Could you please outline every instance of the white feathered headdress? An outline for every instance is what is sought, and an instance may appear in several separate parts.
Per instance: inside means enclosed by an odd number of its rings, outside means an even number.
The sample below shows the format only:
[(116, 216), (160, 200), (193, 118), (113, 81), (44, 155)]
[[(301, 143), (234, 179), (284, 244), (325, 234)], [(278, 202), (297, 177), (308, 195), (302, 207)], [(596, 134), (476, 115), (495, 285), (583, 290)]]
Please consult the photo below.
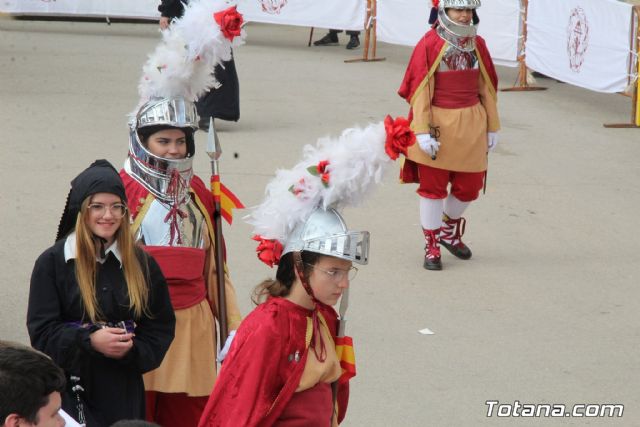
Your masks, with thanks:
[(410, 131), (408, 121), (402, 118), (394, 120), (388, 116), (383, 123), (371, 124), (365, 128), (348, 128), (337, 138), (320, 138), (315, 146), (308, 145), (303, 148), (303, 159), (290, 170), (278, 170), (275, 177), (267, 186), (265, 200), (244, 219), (254, 227), (254, 240), (261, 242), (257, 250), (259, 259), (270, 265), (277, 264), (282, 249), (295, 227), (306, 220), (319, 207), (325, 209), (332, 208), (339, 211), (345, 207), (358, 205), (371, 190), (382, 180), (386, 167), (402, 153), (406, 154), (407, 147), (415, 143), (415, 135)]
[(183, 16), (173, 21), (172, 25), (162, 32), (162, 40), (143, 67), (143, 73), (138, 88), (140, 99), (136, 112), (148, 101), (155, 98), (181, 97), (189, 101), (194, 101), (216, 85), (216, 80), (212, 73), (215, 66), (232, 58), (231, 48), (242, 44), (246, 34), (242, 28), (243, 16), (236, 11), (236, 1), (218, 0), (191, 0), (185, 7)]

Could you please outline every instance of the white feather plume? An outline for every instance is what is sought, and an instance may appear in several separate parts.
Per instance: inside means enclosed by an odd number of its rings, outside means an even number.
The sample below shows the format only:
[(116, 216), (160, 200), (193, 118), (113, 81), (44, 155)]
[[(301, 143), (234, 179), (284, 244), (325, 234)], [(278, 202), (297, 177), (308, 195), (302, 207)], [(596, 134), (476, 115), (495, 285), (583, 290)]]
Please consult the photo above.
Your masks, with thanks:
[[(363, 128), (348, 128), (337, 138), (328, 137), (319, 139), (316, 146), (306, 145), (303, 150), (303, 159), (290, 170), (278, 170), (275, 177), (267, 186), (265, 200), (244, 219), (255, 228), (253, 233), (267, 239), (277, 239), (284, 245), (291, 231), (301, 222), (305, 221), (315, 208), (319, 206), (325, 208), (332, 207), (340, 210), (345, 207), (359, 204), (364, 198), (382, 179), (386, 168), (392, 161), (385, 152), (386, 134), (384, 124), (380, 122)], [(328, 161), (329, 184), (325, 186), (320, 177), (309, 172), (308, 168), (316, 166), (323, 161)]]
[(241, 45), (247, 33), (242, 29), (240, 36), (231, 41), (225, 38), (213, 14), (237, 5), (235, 1), (219, 0), (192, 0), (186, 6), (182, 17), (173, 21), (170, 27), (162, 32), (162, 39), (143, 67), (143, 73), (138, 88), (140, 100), (136, 111), (150, 99), (180, 96), (193, 102), (216, 85), (216, 80), (212, 73), (215, 66), (232, 58), (232, 47)]

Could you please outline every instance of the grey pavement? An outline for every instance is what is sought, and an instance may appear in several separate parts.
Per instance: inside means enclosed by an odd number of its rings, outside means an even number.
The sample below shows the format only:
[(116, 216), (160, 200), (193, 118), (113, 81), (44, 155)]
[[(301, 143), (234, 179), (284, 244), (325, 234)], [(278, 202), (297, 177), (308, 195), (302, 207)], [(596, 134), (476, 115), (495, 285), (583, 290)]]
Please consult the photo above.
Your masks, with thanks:
[[(353, 283), (347, 330), (354, 337), (358, 372), (354, 380), (346, 426), (583, 426), (640, 426), (639, 236), (637, 214), (640, 203), (640, 130), (603, 128), (602, 123), (629, 121), (630, 98), (593, 92), (540, 78), (549, 91), (499, 94), (503, 128), (499, 146), (491, 156), (487, 193), (468, 209), (466, 241), (474, 251), (473, 259), (464, 262), (444, 253), (444, 272), (422, 270), (423, 240), (419, 225), (415, 187), (397, 184), (397, 165), (365, 205), (344, 212), (349, 226), (372, 232), (371, 259)], [(0, 196), (1, 338), (28, 342), (25, 319), (31, 269), (37, 256), (52, 243), (71, 179), (95, 158), (106, 158), (119, 167), (127, 154), (127, 114), (137, 105), (137, 86), (142, 64), (160, 37), (153, 24), (26, 21), (0, 17), (0, 105), (2, 152), (0, 159)], [(395, 94), (410, 54), (409, 48), (380, 44), (377, 51), (385, 62), (345, 64), (343, 60), (361, 55), (340, 47), (307, 47), (308, 28), (250, 24), (247, 44), (235, 51), (241, 86), (241, 120), (237, 123), (219, 122), (223, 180), (248, 206), (260, 203), (265, 185), (277, 168), (293, 166), (301, 156), (301, 146), (349, 127), (408, 113), (406, 104)], [(256, 259), (250, 228), (238, 212), (233, 226), (225, 228), (231, 272), (244, 314), (251, 310), (250, 291), (264, 278), (275, 273)], [(486, 400), (537, 404), (618, 403), (626, 405), (623, 418), (488, 418)], [(195, 169), (206, 180), (210, 170), (200, 134)], [(501, 87), (511, 86), (516, 79), (515, 69), (499, 68)], [(435, 335), (419, 335), (422, 328), (431, 328)]]

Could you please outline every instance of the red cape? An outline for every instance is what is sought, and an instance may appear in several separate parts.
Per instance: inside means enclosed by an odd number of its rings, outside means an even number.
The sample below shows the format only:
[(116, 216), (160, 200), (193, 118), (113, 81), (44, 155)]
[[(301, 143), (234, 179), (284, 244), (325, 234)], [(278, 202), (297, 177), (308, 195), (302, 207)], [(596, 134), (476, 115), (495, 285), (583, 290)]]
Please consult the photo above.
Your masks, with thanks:
[[(283, 298), (271, 298), (266, 302), (261, 304), (245, 318), (238, 329), (232, 345), (220, 371), (213, 390), (200, 421), (199, 427), (237, 427), (270, 426), (274, 424), (288, 403), (299, 384), (307, 360), (308, 350), (305, 343), (307, 318), (312, 312)], [(338, 388), (339, 423), (344, 418), (348, 401), (348, 382)], [(335, 338), (337, 315), (333, 308), (323, 305), (319, 308)], [(299, 362), (292, 357), (297, 351), (300, 355)]]

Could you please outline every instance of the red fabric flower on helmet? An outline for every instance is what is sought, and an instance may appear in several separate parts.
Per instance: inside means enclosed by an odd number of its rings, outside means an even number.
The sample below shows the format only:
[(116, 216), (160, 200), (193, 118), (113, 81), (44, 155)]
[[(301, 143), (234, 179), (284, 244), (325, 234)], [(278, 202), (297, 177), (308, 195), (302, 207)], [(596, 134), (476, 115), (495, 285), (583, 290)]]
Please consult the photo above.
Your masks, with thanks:
[(244, 22), (243, 17), (236, 9), (236, 5), (220, 12), (214, 13), (214, 20), (220, 27), (221, 32), (223, 33), (224, 37), (233, 42), (234, 37), (241, 35), (241, 29)]
[(319, 176), (324, 187), (328, 187), (330, 179), (330, 174), (327, 168), (330, 164), (328, 160), (323, 160), (318, 163), (318, 165), (307, 168), (308, 172), (315, 176)]
[(283, 250), (283, 246), (278, 240), (272, 239), (265, 239), (260, 236), (256, 235), (252, 237), (252, 239), (259, 242), (259, 244), (256, 249), (257, 255), (260, 260), (266, 264), (271, 267), (278, 265)]
[(386, 134), (385, 151), (392, 160), (396, 160), (399, 156), (399, 154), (407, 155), (407, 149), (416, 142), (416, 137), (414, 133), (410, 128), (410, 124), (408, 120), (402, 117), (399, 117), (394, 120), (389, 114), (385, 119), (384, 122)]

